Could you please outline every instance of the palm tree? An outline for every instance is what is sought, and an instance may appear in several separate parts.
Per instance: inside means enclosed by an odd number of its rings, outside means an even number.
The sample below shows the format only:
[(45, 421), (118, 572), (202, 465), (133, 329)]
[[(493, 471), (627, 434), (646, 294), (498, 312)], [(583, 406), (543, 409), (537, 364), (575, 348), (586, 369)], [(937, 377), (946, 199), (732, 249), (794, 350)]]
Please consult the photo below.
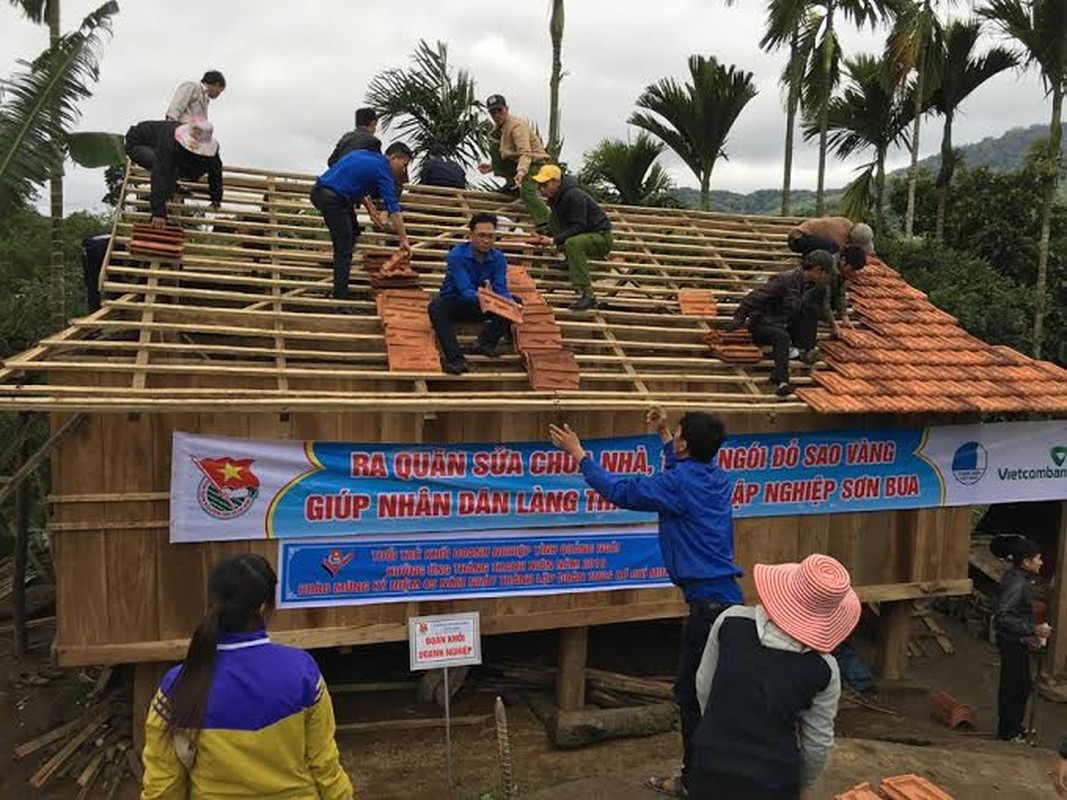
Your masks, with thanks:
[(666, 149), (666, 145), (641, 131), (634, 141), (629, 143), (618, 139), (604, 139), (592, 150), (585, 154), (583, 167), (578, 180), (606, 200), (628, 205), (645, 206), (661, 206), (678, 204), (671, 192), (675, 187), (669, 174), (656, 160)]
[(482, 105), (476, 98), (475, 83), (466, 70), (461, 69), (453, 76), (448, 60), (447, 46), (439, 41), (434, 48), (421, 39), (412, 57), (413, 64), (410, 69), (392, 68), (378, 74), (369, 84), (366, 97), (367, 103), (377, 109), (384, 127), (388, 128), (395, 123), (397, 131), (417, 153), (427, 153), (433, 145), (440, 146), (447, 155), (468, 166), (474, 163), (485, 149), (486, 125), (481, 113)]
[[(801, 103), (807, 106), (807, 119), (818, 122), (819, 138), (819, 155), (816, 200), (816, 215), (822, 215), (825, 210), (825, 172), (828, 141), (828, 108), (836, 83), (841, 51), (836, 29), (836, 19), (838, 15), (860, 27), (869, 24), (873, 26), (886, 16), (890, 0), (814, 0), (808, 9), (810, 19), (805, 20), (806, 32), (802, 30), (800, 39), (808, 38), (808, 43), (800, 46), (811, 54), (805, 74)], [(799, 25), (803, 17), (794, 17)]]
[(714, 57), (691, 55), (688, 63), (691, 81), (681, 85), (674, 78), (665, 78), (646, 87), (635, 104), (650, 113), (635, 111), (629, 119), (630, 123), (656, 136), (674, 151), (694, 173), (699, 182), (701, 208), (708, 211), (711, 173), (718, 158), (725, 155), (725, 143), (732, 126), (743, 109), (757, 94), (751, 73), (720, 65)]
[[(890, 147), (908, 144), (907, 126), (910, 121), (912, 98), (894, 90), (888, 63), (884, 58), (863, 53), (844, 62), (848, 82), (842, 94), (831, 99), (827, 107), (828, 145), (839, 159), (845, 159), (860, 150), (874, 150), (872, 160), (862, 167), (861, 173), (847, 188), (841, 211), (855, 220), (865, 218), (873, 204), (876, 227), (884, 231), (885, 160)], [(818, 121), (808, 120), (804, 128), (805, 139), (811, 139), (821, 134)]]
[(917, 184), (921, 121), (927, 100), (936, 88), (940, 77), (937, 71), (939, 62), (937, 55), (943, 47), (943, 26), (931, 0), (923, 0), (919, 4), (903, 3), (897, 11), (895, 23), (886, 42), (886, 51), (895, 87), (905, 87), (909, 73), (915, 72), (915, 84), (911, 142), (911, 158), (908, 174), (907, 205), (905, 215), (905, 236), (911, 237), (913, 233), (915, 210), (915, 193)]
[(943, 133), (940, 150), (941, 161), (937, 182), (937, 208), (935, 234), (938, 239), (943, 238), (948, 194), (958, 158), (952, 144), (952, 129), (955, 115), (959, 105), (973, 91), (993, 76), (1017, 64), (1017, 58), (1005, 48), (992, 48), (980, 57), (975, 54), (975, 46), (982, 30), (978, 20), (963, 21), (955, 19), (945, 28), (941, 46), (935, 53), (937, 62), (934, 68), (939, 77), (938, 87), (929, 98), (929, 105), (944, 117)]
[(1049, 247), (1052, 209), (1055, 198), (1060, 167), (1062, 132), (1062, 110), (1064, 97), (1067, 92), (1067, 0), (987, 0), (987, 4), (979, 10), (980, 14), (994, 23), (1004, 35), (1020, 45), (1022, 61), (1028, 66), (1038, 66), (1047, 92), (1053, 98), (1050, 131), (1042, 166), (1043, 207), (1041, 229), (1039, 241), (1033, 339), (1033, 354), (1036, 359), (1041, 357), (1047, 299)]
[(552, 46), (552, 67), (550, 79), (550, 107), (549, 136), (547, 149), (553, 158), (558, 158), (562, 145), (560, 125), (559, 87), (562, 76), (561, 51), (564, 28), (564, 0), (552, 0), (552, 6), (549, 29)]

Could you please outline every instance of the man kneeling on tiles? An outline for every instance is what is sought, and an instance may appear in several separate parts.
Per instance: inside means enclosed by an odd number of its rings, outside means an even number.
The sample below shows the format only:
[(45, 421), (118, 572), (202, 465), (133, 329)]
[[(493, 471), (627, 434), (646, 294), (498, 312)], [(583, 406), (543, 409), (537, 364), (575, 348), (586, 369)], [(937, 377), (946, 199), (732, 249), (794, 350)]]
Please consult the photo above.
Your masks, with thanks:
[(759, 605), (735, 606), (722, 611), (712, 626), (695, 682), (703, 716), (694, 736), (692, 777), (688, 785), (691, 800), (807, 800), (830, 755), (841, 686), (837, 662), (830, 653), (850, 634), (860, 618), (861, 606), (845, 567), (829, 556), (814, 553), (798, 564), (756, 565), (753, 574)]
[(441, 346), (444, 370), (451, 374), (463, 374), (470, 370), (457, 339), (454, 322), (487, 322), (470, 353), (492, 357), (499, 355), (497, 347), (509, 324), (507, 320), (494, 314), (483, 312), (478, 299), (478, 287), (485, 285), (504, 298), (513, 299), (508, 290), (506, 258), (502, 252), (494, 247), (497, 227), (497, 216), (484, 212), (473, 215), (469, 223), (469, 241), (452, 248), (447, 257), (447, 272), (439, 293), (429, 304), (428, 313)]
[(571, 175), (563, 176), (560, 167), (546, 163), (533, 177), (541, 194), (547, 201), (552, 213), (550, 224), (554, 236), (542, 238), (545, 243), (553, 243), (564, 251), (571, 282), (581, 296), (569, 307), (575, 311), (585, 311), (593, 308), (595, 303), (588, 263), (589, 258), (604, 258), (612, 249), (611, 223), (599, 204), (584, 190)]

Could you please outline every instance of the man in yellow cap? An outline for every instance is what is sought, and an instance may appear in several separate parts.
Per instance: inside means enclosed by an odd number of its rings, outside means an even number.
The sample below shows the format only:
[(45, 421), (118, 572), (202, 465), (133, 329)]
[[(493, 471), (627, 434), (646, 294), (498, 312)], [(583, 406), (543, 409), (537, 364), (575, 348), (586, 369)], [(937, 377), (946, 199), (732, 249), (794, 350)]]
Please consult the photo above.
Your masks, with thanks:
[(547, 164), (541, 167), (533, 177), (541, 195), (546, 199), (552, 214), (550, 226), (554, 236), (542, 236), (545, 243), (553, 243), (564, 252), (571, 282), (581, 296), (570, 306), (573, 311), (586, 311), (596, 306), (589, 270), (588, 258), (604, 258), (612, 249), (611, 223), (606, 214), (592, 196), (579, 186), (576, 179), (570, 175), (564, 176), (557, 165)]
[(482, 174), (492, 173), (512, 183), (505, 187), (517, 192), (539, 233), (546, 233), (550, 212), (536, 190), (531, 178), (533, 173), (550, 158), (533, 126), (510, 112), (505, 97), (499, 94), (494, 94), (487, 97), (486, 106), (494, 126), (489, 135), (489, 150), (492, 163), (482, 163), (477, 166)]

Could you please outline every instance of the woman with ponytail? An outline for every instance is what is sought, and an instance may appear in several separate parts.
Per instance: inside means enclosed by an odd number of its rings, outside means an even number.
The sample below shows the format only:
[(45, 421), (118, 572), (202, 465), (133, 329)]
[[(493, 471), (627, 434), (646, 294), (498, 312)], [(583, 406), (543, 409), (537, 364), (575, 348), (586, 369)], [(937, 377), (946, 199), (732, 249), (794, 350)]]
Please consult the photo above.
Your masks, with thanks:
[(265, 620), (273, 607), (277, 578), (268, 560), (256, 554), (240, 554), (223, 559), (214, 566), (208, 580), (209, 608), (192, 637), (184, 662), (167, 673), (151, 706), (146, 723), (145, 772), (141, 800), (203, 800), (220, 797), (272, 800), (351, 800), (354, 791), (339, 761), (332, 702), (314, 659), (302, 650), (272, 644), (265, 630)]
[(994, 618), (997, 645), (1000, 657), (997, 739), (1025, 742), (1028, 734), (1023, 723), (1032, 682), (1030, 658), (1031, 649), (1043, 647), (1052, 629), (1047, 623), (1036, 624), (1033, 610), (1031, 583), (1042, 567), (1042, 555), (1036, 543), (1019, 534), (998, 535), (990, 542), (990, 550), (996, 557), (1010, 560), (1013, 566), (1004, 575), (999, 585)]

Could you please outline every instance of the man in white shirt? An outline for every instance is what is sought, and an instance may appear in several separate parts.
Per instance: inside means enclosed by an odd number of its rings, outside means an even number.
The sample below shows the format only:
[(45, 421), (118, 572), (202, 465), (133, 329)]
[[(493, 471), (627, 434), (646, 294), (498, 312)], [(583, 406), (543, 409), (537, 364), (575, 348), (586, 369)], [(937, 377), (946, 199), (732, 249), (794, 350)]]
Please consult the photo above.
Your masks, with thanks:
[(188, 81), (179, 85), (166, 112), (166, 119), (184, 123), (194, 118), (208, 119), (208, 108), (210, 101), (219, 97), (226, 87), (226, 82), (222, 73), (216, 70), (208, 70), (199, 82)]

